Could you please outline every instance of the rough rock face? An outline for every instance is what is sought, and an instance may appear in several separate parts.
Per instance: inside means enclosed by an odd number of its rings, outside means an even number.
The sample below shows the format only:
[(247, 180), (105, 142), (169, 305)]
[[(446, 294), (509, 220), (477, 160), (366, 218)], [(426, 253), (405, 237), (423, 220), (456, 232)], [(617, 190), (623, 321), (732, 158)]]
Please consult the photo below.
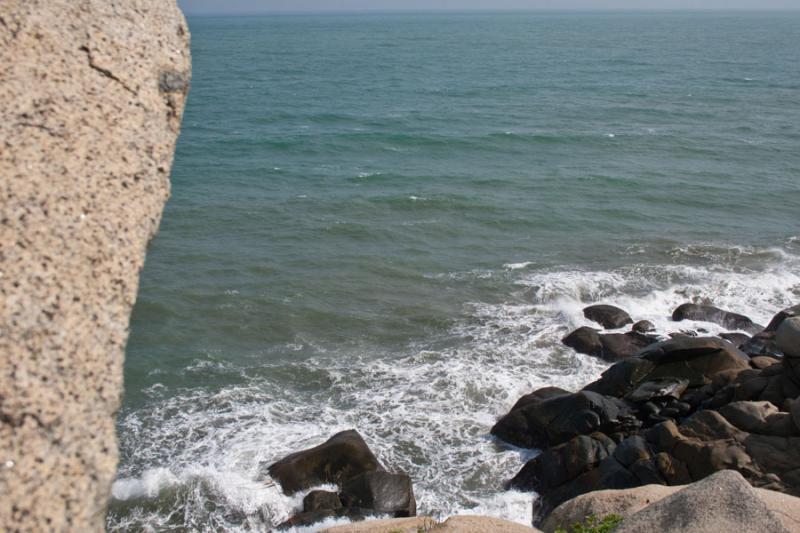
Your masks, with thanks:
[(336, 434), (325, 442), (313, 448), (294, 453), (269, 466), (268, 470), (270, 475), (279, 482), (284, 492), (289, 495), (314, 486), (326, 484), (339, 484), (356, 476), (369, 472), (384, 470), (361, 436), (356, 430), (348, 430)]
[(122, 367), (130, 315), (148, 242), (156, 231), (169, 190), (168, 178), (190, 77), (189, 36), (185, 21), (173, 0), (130, 0), (124, 3), (101, 0), (3, 0), (0, 4), (0, 248), (0, 495), (0, 521), (7, 530), (64, 531), (102, 531), (106, 505), (117, 462), (114, 416), (122, 393)]
[(322, 533), (422, 533), (426, 532), (439, 533), (539, 533), (540, 530), (496, 518), (483, 516), (460, 515), (452, 517), (441, 523), (437, 522), (429, 517), (422, 517), (367, 521), (324, 529)]
[[(616, 514), (624, 519), (667, 497), (688, 487), (688, 485), (671, 486), (657, 485), (647, 485), (631, 489), (619, 490), (601, 490), (579, 496), (560, 505), (542, 522), (541, 529), (547, 533), (551, 533), (561, 526), (567, 526), (577, 523), (583, 523), (588, 516), (602, 517)], [(764, 503), (771, 513), (780, 520), (784, 528), (793, 533), (800, 532), (800, 498), (774, 491), (747, 487), (747, 491), (752, 490)]]
[(648, 506), (623, 521), (615, 530), (619, 533), (649, 533), (656, 531), (667, 533), (682, 533), (688, 531), (703, 533), (716, 533), (722, 531), (767, 531), (777, 533), (789, 533), (779, 519), (773, 514), (741, 475), (733, 471), (722, 471), (689, 486)]
[(674, 321), (689, 320), (711, 322), (733, 330), (741, 330), (753, 334), (760, 332), (765, 328), (754, 323), (750, 318), (743, 315), (731, 312), (709, 305), (702, 305), (690, 303), (685, 303), (674, 310), (672, 317)]
[(635, 356), (643, 348), (657, 342), (657, 338), (634, 331), (623, 333), (612, 333), (602, 334), (592, 328), (584, 326), (575, 330), (562, 339), (562, 343), (580, 353), (594, 356), (611, 362)]
[(600, 324), (606, 329), (615, 329), (620, 328), (628, 324), (632, 324), (633, 321), (628, 313), (620, 308), (612, 305), (597, 304), (584, 308), (583, 313), (586, 318)]
[(325, 442), (315, 447), (291, 454), (267, 467), (269, 475), (279, 483), (284, 492), (289, 495), (316, 486), (326, 484), (336, 484), (341, 491), (337, 493), (315, 490), (306, 495), (303, 501), (303, 510), (278, 526), (279, 530), (293, 527), (308, 526), (329, 518), (348, 518), (352, 520), (361, 520), (370, 515), (390, 515), (396, 517), (412, 517), (416, 515), (416, 502), (411, 478), (403, 473), (390, 473), (385, 470), (359, 433), (354, 430), (348, 430), (336, 434)]
[(498, 421), (491, 433), (516, 446), (545, 448), (531, 460), (509, 481), (509, 488), (538, 491), (534, 518), (538, 520), (555, 507), (581, 494), (602, 489), (625, 489), (649, 484), (682, 485), (698, 481), (721, 470), (736, 470), (753, 486), (800, 495), (800, 327), (796, 306), (779, 313), (764, 333), (773, 333), (771, 340), (780, 358), (750, 356), (722, 338), (680, 336), (647, 346), (635, 356), (620, 361), (603, 372), (602, 376), (579, 392), (552, 396), (533, 393)]

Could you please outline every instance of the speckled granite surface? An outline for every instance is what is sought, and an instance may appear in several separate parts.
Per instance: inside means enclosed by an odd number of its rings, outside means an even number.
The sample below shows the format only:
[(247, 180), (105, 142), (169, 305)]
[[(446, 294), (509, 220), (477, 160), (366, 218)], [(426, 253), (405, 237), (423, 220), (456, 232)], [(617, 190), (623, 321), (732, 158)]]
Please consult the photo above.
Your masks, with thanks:
[(169, 189), (168, 178), (190, 76), (188, 27), (174, 1), (152, 0), (4, 0), (0, 5), (0, 307), (0, 524), (4, 530), (90, 531), (103, 529), (105, 507), (117, 460), (114, 420), (122, 392), (122, 367), (129, 319), (148, 242), (156, 232)]

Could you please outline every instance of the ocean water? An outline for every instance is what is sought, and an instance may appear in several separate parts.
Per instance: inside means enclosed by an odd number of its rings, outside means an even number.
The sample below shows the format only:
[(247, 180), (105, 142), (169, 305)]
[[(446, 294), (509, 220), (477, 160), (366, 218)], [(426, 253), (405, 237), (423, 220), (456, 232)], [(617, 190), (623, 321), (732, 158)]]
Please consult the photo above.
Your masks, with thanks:
[(576, 390), (599, 375), (605, 364), (562, 347), (560, 337), (585, 322), (580, 309), (593, 301), (620, 304), (637, 319), (651, 319), (662, 333), (692, 326), (669, 323), (670, 311), (685, 301), (707, 301), (765, 322), (776, 312), (800, 299), (800, 13), (496, 13), (494, 14), (338, 15), (191, 18), (194, 78), (172, 176), (173, 192), (158, 235), (151, 245), (132, 322), (125, 372), (126, 391), (118, 422), (121, 462), (107, 521), (111, 531), (262, 531), (291, 516), (303, 497), (286, 497), (265, 474), (265, 466), (286, 454), (320, 443), (339, 430), (357, 428), (386, 466), (412, 475), (420, 512), (440, 517), (458, 513), (483, 513), (529, 524), (533, 495), (501, 490), (534, 451), (511, 449), (487, 435), (492, 424), (524, 393), (548, 384)]

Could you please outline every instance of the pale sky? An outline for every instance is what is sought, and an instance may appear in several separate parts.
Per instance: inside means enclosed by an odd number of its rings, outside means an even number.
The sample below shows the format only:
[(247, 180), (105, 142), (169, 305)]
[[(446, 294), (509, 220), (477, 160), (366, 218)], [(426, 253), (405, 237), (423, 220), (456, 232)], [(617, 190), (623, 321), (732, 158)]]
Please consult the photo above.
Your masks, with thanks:
[(419, 11), (424, 10), (469, 10), (476, 9), (493, 10), (516, 9), (800, 9), (800, 0), (177, 0), (187, 14), (222, 13), (254, 13), (316, 11), (356, 11), (407, 10)]

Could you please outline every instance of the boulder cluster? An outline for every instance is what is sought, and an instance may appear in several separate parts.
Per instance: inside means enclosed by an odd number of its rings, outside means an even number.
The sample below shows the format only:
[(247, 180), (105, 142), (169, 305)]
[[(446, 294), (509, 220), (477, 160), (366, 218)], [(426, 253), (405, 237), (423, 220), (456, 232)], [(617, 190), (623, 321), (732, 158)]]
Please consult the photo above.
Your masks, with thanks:
[[(697, 336), (697, 332), (680, 332), (661, 339), (651, 334), (651, 324), (636, 323), (637, 327), (628, 333), (604, 333), (584, 327), (568, 335), (562, 342), (584, 353), (616, 361), (599, 379), (575, 393), (549, 387), (524, 396), (492, 427), (492, 435), (515, 446), (543, 449), (508, 482), (509, 488), (539, 492), (537, 520), (543, 519), (553, 508), (579, 495), (601, 489), (626, 489), (649, 484), (686, 485), (723, 470), (737, 470), (751, 485), (796, 495), (800, 492), (800, 304), (777, 314), (767, 327), (758, 326), (747, 317), (711, 306), (685, 304), (674, 310), (673, 319), (712, 322), (737, 331), (717, 337)], [(635, 322), (622, 310), (611, 306), (593, 306), (585, 310), (586, 317), (614, 330)]]
[(310, 525), (328, 518), (346, 517), (355, 520), (377, 515), (400, 517), (416, 517), (416, 504), (410, 477), (403, 473), (388, 473), (380, 463), (361, 436), (353, 429), (336, 434), (319, 446), (292, 454), (269, 466), (268, 471), (270, 476), (279, 483), (285, 494), (290, 495), (322, 485), (337, 485), (339, 492), (312, 490), (303, 498), (303, 510), (280, 525), (279, 529)]
[[(605, 304), (585, 308), (584, 316), (614, 331), (632, 325), (631, 331), (605, 333), (585, 326), (567, 335), (562, 342), (581, 352), (616, 361), (597, 380), (576, 393), (549, 386), (523, 396), (490, 430), (494, 436), (514, 446), (541, 449), (508, 483), (508, 489), (537, 491), (535, 522), (540, 523), (556, 508), (588, 492), (646, 486), (690, 486), (647, 513), (668, 513), (676, 506), (696, 501), (694, 484), (722, 471), (736, 471), (737, 478), (713, 478), (708, 486), (742, 484), (800, 496), (800, 305), (782, 311), (764, 328), (744, 316), (707, 305), (683, 304), (674, 311), (672, 319), (712, 322), (734, 330), (717, 336), (699, 336), (703, 328), (656, 337), (653, 325), (646, 321), (635, 322), (625, 311)], [(404, 473), (388, 473), (356, 430), (341, 432), (317, 447), (289, 455), (268, 467), (269, 474), (288, 495), (326, 485), (337, 485), (338, 491), (310, 490), (303, 499), (303, 509), (278, 527), (306, 526), (328, 518), (346, 517), (355, 521), (372, 516), (416, 517), (416, 506), (411, 479)], [(737, 513), (715, 519), (719, 523), (737, 523)], [(625, 522), (628, 531), (643, 531), (632, 517)], [(730, 489), (725, 493), (745, 500), (741, 489)], [(763, 507), (752, 494), (744, 504)], [(553, 517), (544, 520), (544, 530), (552, 528)], [(765, 524), (775, 518), (762, 515)]]

